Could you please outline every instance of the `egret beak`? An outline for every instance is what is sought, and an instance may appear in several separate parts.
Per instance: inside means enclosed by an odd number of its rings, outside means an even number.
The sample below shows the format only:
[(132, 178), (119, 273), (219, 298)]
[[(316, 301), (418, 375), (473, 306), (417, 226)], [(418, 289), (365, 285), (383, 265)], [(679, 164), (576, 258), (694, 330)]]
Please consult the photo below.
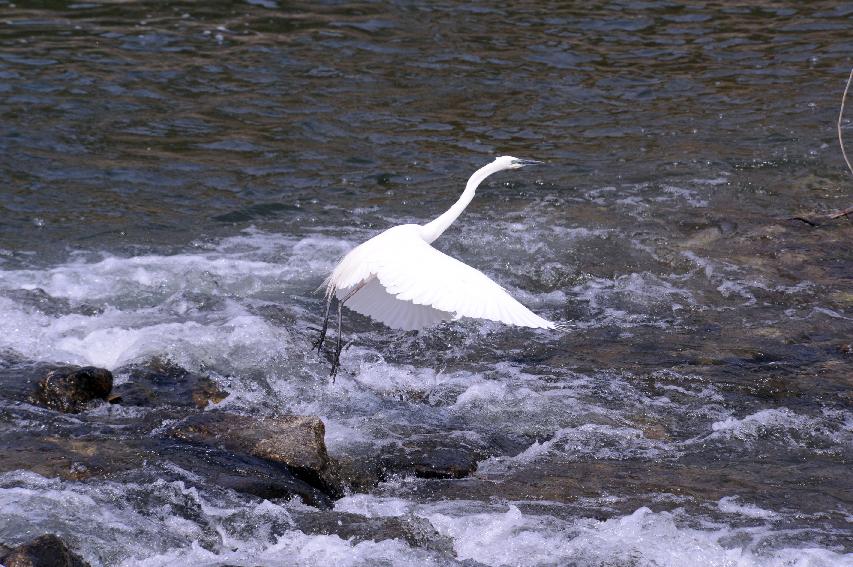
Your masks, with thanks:
[(512, 164), (522, 167), (532, 165), (544, 164), (544, 162), (542, 161), (526, 159), (516, 159)]

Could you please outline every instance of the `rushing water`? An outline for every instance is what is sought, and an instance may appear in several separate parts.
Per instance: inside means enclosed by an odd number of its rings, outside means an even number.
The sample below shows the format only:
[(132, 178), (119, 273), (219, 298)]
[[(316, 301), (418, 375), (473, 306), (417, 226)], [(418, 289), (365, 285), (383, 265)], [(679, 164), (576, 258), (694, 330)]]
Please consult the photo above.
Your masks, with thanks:
[[(464, 479), (432, 479), (401, 475), (335, 501), (330, 522), (353, 517), (426, 519), (450, 543), (447, 548), (414, 545), (404, 540), (313, 533), (300, 522), (310, 509), (297, 501), (265, 500), (200, 482), (187, 467), (156, 457), (135, 472), (85, 480), (59, 479), (5, 465), (0, 478), (0, 543), (16, 544), (49, 531), (66, 538), (92, 565), (424, 565), (853, 565), (853, 414), (851, 410), (852, 263), (850, 219), (826, 216), (851, 205), (851, 182), (835, 141), (834, 122), (853, 52), (853, 6), (842, 2), (704, 3), (638, 2), (468, 4), (455, 2), (323, 3), (248, 2), (0, 2), (0, 366), (6, 382), (40, 362), (65, 362), (117, 369), (156, 357), (214, 378), (230, 395), (219, 406), (253, 415), (312, 414), (324, 418), (331, 455), (359, 463), (424, 440), (477, 459), (477, 472)], [(549, 166), (501, 174), (486, 181), (467, 213), (436, 243), (441, 249), (483, 270), (540, 315), (570, 324), (566, 333), (534, 331), (466, 320), (416, 334), (394, 332), (356, 316), (346, 317), (350, 344), (337, 383), (328, 383), (329, 362), (309, 349), (323, 309), (316, 288), (343, 252), (389, 225), (430, 220), (457, 198), (469, 173), (501, 153), (546, 160)], [(158, 409), (117, 406), (66, 417), (0, 396), (0, 437), (49, 434), (70, 439), (124, 439), (141, 422), (156, 436)]]

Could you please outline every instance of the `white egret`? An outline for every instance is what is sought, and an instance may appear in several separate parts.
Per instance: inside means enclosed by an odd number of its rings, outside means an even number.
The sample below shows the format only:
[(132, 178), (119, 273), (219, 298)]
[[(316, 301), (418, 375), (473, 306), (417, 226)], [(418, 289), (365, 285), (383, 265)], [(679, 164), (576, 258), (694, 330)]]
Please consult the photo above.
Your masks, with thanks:
[(492, 320), (507, 324), (534, 328), (555, 329), (558, 325), (533, 313), (487, 276), (462, 262), (430, 246), (461, 214), (474, 197), (477, 188), (489, 175), (503, 170), (516, 169), (541, 162), (502, 155), (475, 172), (468, 181), (464, 191), (456, 203), (436, 219), (424, 225), (408, 224), (393, 227), (359, 245), (344, 256), (324, 283), (326, 290), (326, 310), (321, 334), (315, 345), (319, 353), (326, 335), (332, 299), (337, 299), (338, 333), (331, 374), (333, 379), (338, 369), (341, 350), (342, 306), (347, 307), (395, 329), (418, 330), (446, 320), (466, 317)]

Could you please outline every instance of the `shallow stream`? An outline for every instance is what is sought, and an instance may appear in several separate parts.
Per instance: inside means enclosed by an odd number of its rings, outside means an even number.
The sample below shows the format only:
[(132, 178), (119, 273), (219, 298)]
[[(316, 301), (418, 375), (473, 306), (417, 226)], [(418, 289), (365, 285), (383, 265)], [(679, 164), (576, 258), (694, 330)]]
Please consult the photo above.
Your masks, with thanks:
[[(853, 205), (852, 182), (835, 141), (835, 119), (853, 53), (853, 6), (839, 2), (627, 2), (470, 4), (461, 2), (303, 3), (252, 0), (241, 2), (0, 2), (0, 384), (0, 444), (0, 543), (17, 544), (49, 531), (63, 537), (93, 565), (811, 565), (853, 565), (853, 372), (853, 225), (829, 214)], [(350, 491), (308, 529), (313, 509), (297, 499), (264, 499), (206, 482), (167, 453), (118, 474), (52, 476), (50, 463), (14, 461), (15, 448), (34, 438), (123, 445), (180, 418), (167, 406), (102, 405), (78, 415), (60, 415), (7, 393), (46, 363), (93, 365), (115, 370), (117, 386), (127, 381), (130, 365), (155, 359), (207, 376), (229, 395), (216, 408), (259, 416), (306, 414), (323, 418), (330, 455), (353, 464), (422, 448), (477, 467), (457, 479), (389, 473), (375, 488)], [(348, 313), (343, 368), (334, 384), (328, 381), (329, 361), (310, 349), (323, 309), (317, 288), (341, 254), (394, 223), (429, 221), (453, 203), (471, 172), (501, 153), (548, 161), (544, 167), (494, 175), (436, 247), (485, 272), (539, 315), (569, 324), (566, 332), (533, 331), (466, 319), (419, 333), (395, 332)], [(333, 526), (385, 517), (427, 520), (441, 537), (431, 543), (338, 533)]]

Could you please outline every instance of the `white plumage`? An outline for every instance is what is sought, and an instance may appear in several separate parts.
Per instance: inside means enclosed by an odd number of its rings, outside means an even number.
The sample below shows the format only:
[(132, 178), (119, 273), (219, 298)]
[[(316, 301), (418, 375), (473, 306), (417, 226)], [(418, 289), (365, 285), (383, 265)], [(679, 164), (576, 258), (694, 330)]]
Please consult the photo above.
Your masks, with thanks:
[(534, 328), (555, 329), (555, 324), (533, 313), (512, 297), (499, 285), (479, 271), (430, 246), (463, 211), (473, 198), (477, 187), (486, 177), (501, 170), (515, 169), (538, 162), (503, 155), (477, 171), (471, 176), (461, 197), (450, 209), (433, 221), (424, 225), (407, 224), (393, 227), (354, 248), (338, 264), (325, 282), (327, 302), (326, 318), (317, 347), (321, 348), (326, 332), (332, 297), (338, 299), (339, 337), (331, 375), (336, 373), (340, 351), (340, 309), (343, 305), (395, 329), (416, 330), (431, 326), (445, 320), (467, 317), (492, 320), (507, 324)]
[(345, 256), (334, 270), (327, 285), (329, 293), (333, 290), (338, 300), (343, 300), (353, 288), (368, 279), (367, 284), (346, 301), (345, 306), (395, 329), (416, 330), (431, 326), (445, 320), (466, 317), (485, 319), (521, 326), (552, 329), (554, 324), (533, 313), (512, 297), (499, 285), (479, 271), (437, 250), (424, 240), (421, 225), (400, 225), (392, 228), (358, 246)]

